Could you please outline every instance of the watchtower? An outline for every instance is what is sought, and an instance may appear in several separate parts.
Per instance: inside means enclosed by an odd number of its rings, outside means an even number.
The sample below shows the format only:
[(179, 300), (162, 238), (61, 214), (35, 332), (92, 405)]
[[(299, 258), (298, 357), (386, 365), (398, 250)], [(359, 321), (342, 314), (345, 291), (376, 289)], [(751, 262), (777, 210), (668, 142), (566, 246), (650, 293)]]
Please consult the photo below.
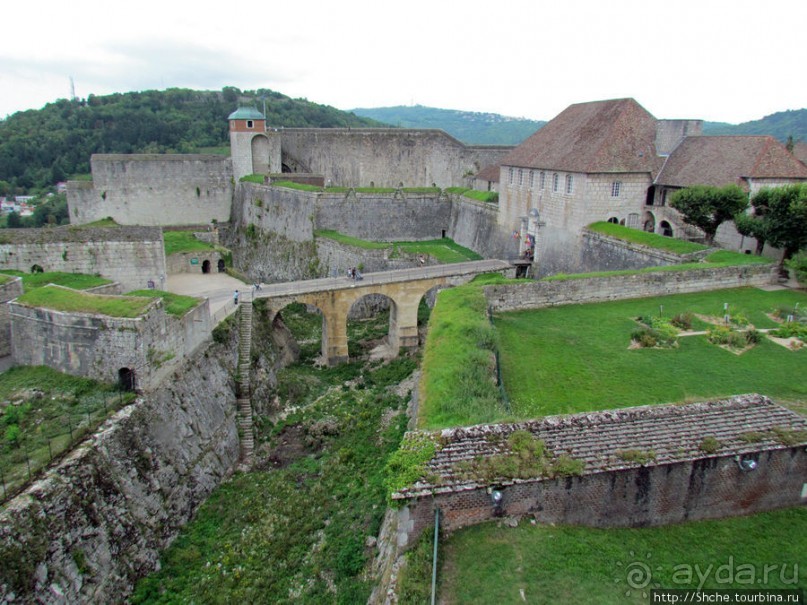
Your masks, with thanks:
[(282, 171), (280, 136), (276, 131), (271, 129), (267, 130), (265, 116), (255, 108), (249, 107), (240, 107), (228, 116), (232, 159), (234, 178), (239, 179), (245, 175), (278, 173)]

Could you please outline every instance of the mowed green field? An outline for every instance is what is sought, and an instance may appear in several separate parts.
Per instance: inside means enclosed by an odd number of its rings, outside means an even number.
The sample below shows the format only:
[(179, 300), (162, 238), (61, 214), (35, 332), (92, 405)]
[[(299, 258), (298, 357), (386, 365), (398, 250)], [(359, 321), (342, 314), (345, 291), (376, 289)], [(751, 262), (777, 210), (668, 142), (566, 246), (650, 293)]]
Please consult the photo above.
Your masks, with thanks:
[[(807, 294), (791, 290), (763, 291), (754, 287), (654, 298), (637, 299), (597, 304), (573, 305), (496, 315), (495, 320), (503, 381), (511, 403), (511, 417), (522, 418), (650, 404), (700, 400), (756, 391), (778, 400), (803, 404), (807, 400), (807, 347), (794, 351), (766, 339), (740, 356), (708, 342), (705, 335), (680, 337), (678, 347), (667, 349), (629, 349), (631, 332), (637, 327), (636, 317), (662, 314), (667, 317), (686, 312), (722, 317), (726, 302), (734, 312), (742, 312), (757, 329), (772, 328), (777, 325), (767, 314), (779, 306), (807, 306)], [(693, 330), (705, 330), (709, 324), (696, 320)]]

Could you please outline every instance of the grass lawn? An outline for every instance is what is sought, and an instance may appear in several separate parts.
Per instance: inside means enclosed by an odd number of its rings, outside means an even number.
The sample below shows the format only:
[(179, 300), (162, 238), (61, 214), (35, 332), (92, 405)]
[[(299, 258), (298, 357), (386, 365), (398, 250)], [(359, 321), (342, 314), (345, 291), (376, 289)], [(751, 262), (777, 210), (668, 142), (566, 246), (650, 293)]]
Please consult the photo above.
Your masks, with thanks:
[(590, 230), (626, 241), (650, 247), (669, 251), (678, 254), (685, 254), (708, 249), (707, 246), (684, 240), (647, 232), (613, 223), (601, 221), (593, 223), (588, 226)]
[(217, 248), (213, 245), (199, 240), (189, 231), (164, 231), (163, 235), (165, 252), (166, 256), (177, 253), (186, 252), (215, 250)]
[(127, 297), (86, 294), (81, 292), (62, 288), (45, 286), (27, 292), (17, 299), (19, 303), (33, 307), (38, 307), (66, 312), (95, 313), (115, 317), (131, 318), (140, 316), (144, 313), (151, 302), (140, 297)]
[(757, 346), (739, 356), (709, 343), (704, 335), (679, 338), (680, 347), (668, 349), (629, 349), (631, 331), (637, 326), (634, 318), (641, 315), (657, 315), (661, 305), (667, 318), (686, 311), (721, 317), (726, 302), (746, 315), (756, 328), (771, 328), (777, 325), (765, 314), (780, 305), (807, 305), (807, 295), (789, 290), (769, 292), (751, 288), (595, 304), (566, 306), (498, 315), (495, 319), (504, 384), (510, 399), (513, 415), (520, 418), (649, 404), (711, 398), (749, 392), (758, 392), (782, 400), (807, 401), (807, 350), (791, 351), (764, 338)]
[(78, 290), (83, 290), (100, 286), (112, 283), (112, 280), (92, 275), (72, 273), (58, 272), (26, 273), (14, 270), (4, 270), (0, 272), (6, 275), (22, 277), (23, 282), (24, 291), (28, 292), (32, 289), (41, 287), (52, 283)]
[(457, 244), (449, 238), (411, 242), (376, 242), (364, 240), (330, 230), (318, 230), (315, 236), (330, 239), (354, 247), (366, 249), (377, 249), (394, 248), (392, 258), (399, 251), (411, 254), (424, 254), (432, 257), (441, 263), (454, 263), (481, 260), (482, 256)]
[(500, 527), (494, 522), (456, 532), (441, 543), (439, 593), (441, 603), (454, 604), (525, 603), (591, 605), (648, 604), (651, 588), (684, 588), (807, 589), (807, 508), (801, 507), (741, 517), (651, 528), (600, 529), (560, 526), (535, 526), (523, 521), (518, 528)]
[(201, 299), (189, 296), (181, 295), (154, 289), (145, 289), (128, 292), (126, 296), (156, 298), (164, 298), (164, 306), (166, 313), (179, 317), (183, 317), (186, 313), (200, 304)]
[(24, 485), (29, 480), (29, 471), (33, 475), (51, 460), (95, 428), (114, 411), (134, 398), (134, 393), (117, 393), (115, 385), (105, 385), (89, 379), (63, 374), (46, 367), (19, 366), (0, 374), (0, 399), (11, 403), (0, 410), (0, 428), (2, 432), (0, 446), (0, 495), (6, 496)]

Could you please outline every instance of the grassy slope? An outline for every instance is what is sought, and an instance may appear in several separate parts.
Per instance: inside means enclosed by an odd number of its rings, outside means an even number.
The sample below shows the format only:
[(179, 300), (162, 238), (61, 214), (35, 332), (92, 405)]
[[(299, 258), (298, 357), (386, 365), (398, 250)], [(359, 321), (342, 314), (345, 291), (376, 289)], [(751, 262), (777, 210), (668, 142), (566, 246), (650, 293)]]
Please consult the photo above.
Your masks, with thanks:
[(92, 275), (58, 272), (29, 273), (13, 270), (2, 270), (0, 273), (21, 277), (23, 280), (23, 286), (26, 291), (44, 286), (52, 283), (78, 290), (82, 290), (112, 283), (111, 280)]
[(71, 290), (45, 286), (29, 291), (17, 299), (20, 303), (34, 307), (38, 307), (67, 312), (94, 313), (115, 317), (130, 318), (137, 317), (144, 313), (150, 302), (141, 298), (132, 297), (106, 296), (87, 294)]
[(321, 230), (316, 232), (316, 236), (333, 240), (346, 245), (364, 249), (379, 249), (392, 248), (412, 254), (427, 254), (442, 263), (454, 263), (483, 259), (480, 255), (457, 244), (449, 238), (410, 242), (376, 242), (360, 239), (330, 230)]
[(672, 252), (679, 254), (685, 254), (705, 250), (707, 246), (688, 241), (664, 236), (603, 221), (594, 223), (588, 226), (590, 230), (617, 238), (626, 241)]
[(185, 231), (165, 231), (163, 235), (164, 240), (165, 254), (169, 255), (182, 252), (189, 252), (205, 250), (214, 250), (215, 246), (197, 239), (193, 235), (193, 233)]

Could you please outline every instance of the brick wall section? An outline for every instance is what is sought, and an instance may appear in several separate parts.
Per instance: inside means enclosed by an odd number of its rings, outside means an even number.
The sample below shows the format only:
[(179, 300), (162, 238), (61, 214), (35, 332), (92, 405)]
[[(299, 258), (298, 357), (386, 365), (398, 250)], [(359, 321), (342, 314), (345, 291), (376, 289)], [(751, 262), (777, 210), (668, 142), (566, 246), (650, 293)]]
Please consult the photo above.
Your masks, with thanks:
[(58, 271), (100, 275), (120, 283), (125, 290), (145, 288), (149, 279), (156, 280), (166, 272), (164, 244), (161, 229), (157, 227), (116, 227), (102, 228), (70, 226), (55, 228), (33, 229), (9, 229), (0, 234), (0, 268), (18, 270), (29, 273), (33, 265), (38, 265), (46, 271)]
[(174, 367), (210, 338), (211, 326), (209, 303), (206, 299), (180, 319), (166, 314), (161, 300), (156, 298), (143, 316), (135, 318), (119, 318), (87, 313), (68, 313), (47, 309), (30, 307), (14, 302), (8, 304), (11, 323), (12, 355), (17, 365), (45, 365), (69, 374), (84, 376), (106, 382), (117, 382), (120, 368), (128, 368), (135, 371), (138, 388), (149, 389), (171, 372)]
[(578, 304), (677, 294), (710, 290), (748, 286), (761, 286), (776, 283), (775, 267), (768, 265), (747, 265), (727, 267), (698, 269), (683, 271), (670, 271), (624, 275), (534, 282), (519, 284), (486, 286), (484, 290), (488, 303), (494, 311), (502, 312), (568, 304)]
[[(658, 525), (696, 519), (722, 517), (794, 505), (807, 501), (804, 490), (807, 485), (807, 419), (758, 395), (744, 395), (725, 400), (678, 406), (647, 406), (555, 417), (513, 424), (448, 429), (434, 435), (440, 446), (420, 481), (392, 496), (405, 504), (401, 514), (402, 530), (398, 540), (403, 546), (433, 520), (435, 506), (441, 509), (448, 530), (490, 519), (496, 515), (489, 496), (490, 489), (499, 489), (504, 495), (501, 515), (533, 515), (541, 522), (589, 525), (598, 527)], [(518, 429), (528, 431), (542, 440), (553, 455), (565, 454), (584, 463), (581, 476), (522, 480), (503, 477), (485, 482), (462, 473), (461, 462), (508, 452), (507, 436)], [(621, 458), (619, 450), (653, 451), (656, 457), (645, 465)], [(707, 436), (718, 440), (718, 449), (707, 454), (700, 445)], [(752, 470), (741, 469), (739, 460), (752, 460), (758, 465)], [(751, 442), (743, 436), (754, 431), (761, 437)], [(786, 432), (790, 438), (775, 434), (774, 429)]]
[(22, 278), (14, 277), (4, 283), (0, 284), (0, 357), (10, 355), (11, 353), (11, 328), (9, 312), (9, 308), (7, 302), (14, 299), (23, 294)]

